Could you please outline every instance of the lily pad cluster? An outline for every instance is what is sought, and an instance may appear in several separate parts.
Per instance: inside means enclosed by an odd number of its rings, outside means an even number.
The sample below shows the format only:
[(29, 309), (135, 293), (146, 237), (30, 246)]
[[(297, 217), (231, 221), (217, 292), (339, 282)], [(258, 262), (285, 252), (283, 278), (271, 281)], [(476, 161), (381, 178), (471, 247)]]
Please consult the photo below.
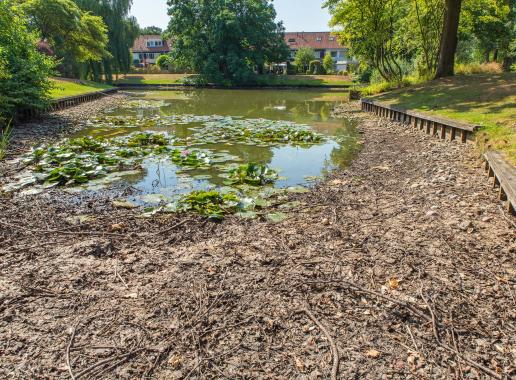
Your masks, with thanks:
[(241, 119), (228, 117), (221, 120), (205, 122), (201, 128), (194, 128), (195, 132), (192, 140), (201, 141), (207, 141), (215, 143), (234, 142), (258, 145), (262, 144), (269, 145), (281, 144), (304, 145), (311, 145), (320, 143), (324, 141), (324, 135), (311, 130), (308, 126), (286, 121), (279, 121), (260, 119)]
[(263, 164), (251, 163), (247, 163), (230, 170), (227, 174), (225, 184), (228, 185), (235, 185), (248, 184), (254, 186), (263, 186), (275, 182), (278, 178), (278, 173), (274, 170)]

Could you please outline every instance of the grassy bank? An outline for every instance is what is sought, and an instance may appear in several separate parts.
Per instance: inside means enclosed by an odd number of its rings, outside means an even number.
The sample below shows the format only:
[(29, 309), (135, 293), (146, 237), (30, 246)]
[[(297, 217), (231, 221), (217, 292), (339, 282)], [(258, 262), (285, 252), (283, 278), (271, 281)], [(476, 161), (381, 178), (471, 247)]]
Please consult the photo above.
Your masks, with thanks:
[(74, 81), (63, 80), (55, 78), (51, 80), (54, 84), (54, 88), (51, 90), (50, 95), (52, 99), (58, 99), (66, 97), (80, 95), (112, 88), (113, 87), (109, 85), (88, 81), (72, 82)]
[[(332, 75), (293, 75), (289, 76), (281, 75), (263, 75), (258, 77), (258, 84), (264, 86), (311, 86), (315, 87), (322, 86), (346, 86), (352, 84), (351, 80), (347, 77)], [(191, 74), (128, 74), (120, 78), (115, 84), (140, 84), (155, 85), (162, 84), (167, 85), (180, 84)]]
[(426, 113), (463, 121), (483, 127), (476, 138), (482, 151), (492, 149), (501, 150), (512, 163), (516, 165), (516, 73), (505, 73), (503, 74), (462, 75), (451, 78), (431, 81), (408, 88), (393, 91), (374, 97), (374, 99), (389, 104)]

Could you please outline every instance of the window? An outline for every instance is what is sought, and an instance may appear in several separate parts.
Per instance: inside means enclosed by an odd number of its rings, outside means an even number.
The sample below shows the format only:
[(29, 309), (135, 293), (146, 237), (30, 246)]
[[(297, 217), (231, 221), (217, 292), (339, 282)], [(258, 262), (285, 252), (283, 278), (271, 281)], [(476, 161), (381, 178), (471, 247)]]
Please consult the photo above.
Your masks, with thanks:
[(332, 51), (331, 53), (331, 57), (333, 58), (337, 58), (337, 52), (336, 51)]
[(288, 41), (289, 43), (293, 43), (297, 40), (294, 38), (289, 38)]
[(322, 41), (322, 37), (317, 37), (316, 40), (317, 42), (321, 42)]
[(331, 36), (329, 37), (329, 41), (333, 42), (335, 39), (335, 37)]

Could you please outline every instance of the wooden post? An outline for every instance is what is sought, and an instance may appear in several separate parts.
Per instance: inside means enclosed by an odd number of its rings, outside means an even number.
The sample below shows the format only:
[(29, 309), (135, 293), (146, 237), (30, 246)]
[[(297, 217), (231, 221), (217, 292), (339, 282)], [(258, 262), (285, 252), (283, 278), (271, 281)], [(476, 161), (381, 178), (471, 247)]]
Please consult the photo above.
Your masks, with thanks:
[(443, 124), (441, 124), (441, 139), (445, 139), (446, 137), (446, 126)]
[(452, 127), (451, 126), (450, 141), (454, 141), (456, 137), (456, 128)]

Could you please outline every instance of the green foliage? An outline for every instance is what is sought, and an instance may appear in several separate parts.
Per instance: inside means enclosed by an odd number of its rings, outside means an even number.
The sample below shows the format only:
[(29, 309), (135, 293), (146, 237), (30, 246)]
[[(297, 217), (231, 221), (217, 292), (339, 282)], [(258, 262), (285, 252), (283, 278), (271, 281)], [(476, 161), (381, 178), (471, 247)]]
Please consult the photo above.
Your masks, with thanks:
[(243, 184), (248, 184), (254, 186), (262, 186), (269, 183), (273, 183), (278, 177), (277, 172), (269, 168), (265, 165), (253, 163), (249, 163), (247, 164), (241, 165), (236, 168), (230, 170), (228, 174), (228, 179), (224, 182), (228, 185)]
[(0, 127), (13, 117), (18, 109), (33, 108), (44, 109), (48, 103), (48, 92), (52, 86), (48, 78), (53, 73), (54, 63), (52, 59), (38, 52), (36, 47), (37, 35), (28, 31), (25, 15), (13, 0), (0, 1), (0, 106)]
[(309, 69), (310, 62), (314, 60), (315, 56), (315, 54), (314, 50), (308, 47), (302, 47), (297, 50), (294, 62), (299, 71), (299, 72), (304, 73)]
[(188, 68), (200, 74), (208, 80), (217, 83), (235, 84), (250, 83), (255, 80), (255, 69), (260, 67), (269, 62), (284, 62), (288, 56), (288, 48), (284, 41), (284, 30), (282, 24), (275, 22), (276, 14), (273, 6), (269, 0), (240, 0), (236, 1), (216, 0), (201, 0), (197, 1), (183, 0), (168, 0), (169, 12), (171, 19), (167, 32), (174, 41), (172, 55), (176, 64), (180, 67)]
[(164, 32), (163, 31), (160, 27), (154, 26), (147, 26), (149, 27), (142, 28), (140, 31), (140, 35), (160, 35)]
[(32, 29), (41, 33), (41, 37), (48, 40), (59, 58), (65, 58), (65, 61), (83, 62), (92, 61), (100, 61), (107, 53), (106, 47), (108, 43), (107, 27), (101, 18), (83, 11), (71, 0), (27, 0), (22, 3), (22, 10), (28, 15)]
[(173, 60), (171, 56), (164, 54), (158, 57), (156, 61), (156, 64), (160, 69), (165, 70), (170, 70), (170, 69), (173, 65)]
[(335, 63), (331, 55), (332, 54), (327, 53), (324, 58), (323, 61), (323, 67), (326, 73), (328, 74), (332, 74), (335, 70)]
[(308, 74), (318, 75), (323, 74), (324, 74), (323, 68), (320, 61), (316, 60), (312, 60), (309, 64)]
[(101, 62), (88, 62), (88, 64), (76, 68), (82, 77), (90, 78), (96, 81), (100, 81), (103, 73), (108, 82), (111, 82), (113, 74), (128, 73), (132, 65), (132, 57), (130, 49), (141, 31), (135, 18), (129, 16), (130, 11), (132, 4), (132, 0), (74, 0), (82, 10), (91, 12), (96, 16), (101, 17), (108, 29), (107, 35), (109, 42), (107, 45), (108, 54), (104, 55)]
[(0, 126), (0, 160), (4, 159), (6, 154), (6, 151), (10, 141), (12, 132), (12, 126), (10, 120), (3, 129)]

